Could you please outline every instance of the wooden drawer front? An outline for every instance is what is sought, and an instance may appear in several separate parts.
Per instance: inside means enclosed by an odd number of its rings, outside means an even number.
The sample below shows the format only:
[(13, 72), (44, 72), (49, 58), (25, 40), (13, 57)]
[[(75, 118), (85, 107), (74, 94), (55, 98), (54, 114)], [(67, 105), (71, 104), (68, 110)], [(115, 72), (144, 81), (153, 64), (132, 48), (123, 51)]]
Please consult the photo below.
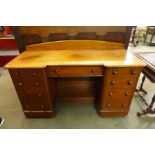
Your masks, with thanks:
[(141, 68), (137, 68), (133, 67), (131, 68), (121, 67), (119, 68), (115, 67), (117, 68), (112, 68), (108, 69), (108, 71), (109, 77), (117, 79), (123, 78), (127, 78), (127, 77), (131, 79), (135, 79), (135, 76), (137, 79), (137, 76), (138, 78), (141, 71)]
[(102, 109), (112, 111), (116, 111), (114, 110), (119, 111), (121, 111), (128, 110), (130, 106), (128, 102), (127, 104), (127, 101), (123, 100), (117, 101), (119, 100), (115, 100), (115, 102), (111, 100), (109, 101), (110, 100), (105, 100), (104, 104), (102, 108)]
[(107, 80), (106, 82), (107, 88), (112, 89), (131, 89), (136, 87), (137, 81), (139, 77), (139, 75), (141, 71), (141, 69), (137, 68), (110, 68), (112, 69), (108, 69), (107, 76)]
[(40, 78), (38, 79), (42, 78), (43, 74), (43, 69), (10, 69), (9, 71), (12, 77), (17, 78), (26, 78), (33, 77), (35, 79), (36, 77), (36, 79)]
[(39, 69), (12, 69), (14, 70), (10, 70), (10, 73), (14, 84), (17, 91), (23, 91), (28, 93), (31, 92), (37, 93), (38, 92), (44, 92), (46, 91), (45, 87), (44, 76), (43, 71)]
[(123, 110), (124, 108), (124, 110), (129, 108), (130, 107), (131, 99), (132, 101), (133, 92), (128, 90), (127, 91), (119, 90), (107, 90), (109, 91), (105, 92), (104, 101), (103, 107), (101, 108), (112, 110), (113, 108), (115, 109), (119, 109)]
[(128, 77), (130, 78), (120, 78), (116, 77), (118, 78), (112, 78), (107, 81), (107, 87), (110, 89), (119, 89), (117, 88), (122, 89), (130, 89), (135, 88), (135, 87), (137, 83), (137, 79), (138, 81), (137, 77), (133, 78)]
[(38, 111), (36, 110), (41, 111), (48, 110), (50, 105), (49, 103), (47, 94), (40, 93), (32, 94), (25, 93), (21, 92), (18, 93), (22, 106), (24, 111)]
[(54, 67), (48, 66), (46, 69), (47, 76), (52, 77), (70, 77), (74, 76), (72, 77), (79, 76), (103, 76), (103, 67), (97, 66), (91, 66), (93, 67), (89, 66), (70, 66), (60, 67), (62, 66)]

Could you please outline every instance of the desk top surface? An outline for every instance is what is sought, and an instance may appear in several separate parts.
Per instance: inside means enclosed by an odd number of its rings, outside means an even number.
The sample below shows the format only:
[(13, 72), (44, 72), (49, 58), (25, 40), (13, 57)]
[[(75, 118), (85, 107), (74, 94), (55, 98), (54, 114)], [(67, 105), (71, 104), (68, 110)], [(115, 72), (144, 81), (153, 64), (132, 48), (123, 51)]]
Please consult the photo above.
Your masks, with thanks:
[(21, 54), (17, 57), (7, 64), (6, 63), (5, 68), (43, 68), (49, 65), (50, 66), (66, 66), (94, 65), (103, 65), (106, 67), (144, 67), (145, 63), (141, 60), (128, 51), (128, 52), (124, 49), (106, 49), (100, 50), (96, 49), (90, 50), (84, 49), (74, 49), (70, 50), (68, 49), (60, 50), (51, 49), (53, 50), (48, 49), (48, 50), (39, 49), (35, 50), (35, 48), (31, 48), (33, 49), (28, 49)]

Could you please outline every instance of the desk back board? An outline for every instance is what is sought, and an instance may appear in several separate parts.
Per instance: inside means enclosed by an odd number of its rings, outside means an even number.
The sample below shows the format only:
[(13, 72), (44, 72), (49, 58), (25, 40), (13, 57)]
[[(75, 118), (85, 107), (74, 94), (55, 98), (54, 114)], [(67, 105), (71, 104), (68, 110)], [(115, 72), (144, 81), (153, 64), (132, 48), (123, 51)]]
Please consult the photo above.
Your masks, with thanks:
[(17, 44), (20, 52), (23, 52), (26, 48), (27, 45), (31, 45), (39, 43), (55, 41), (64, 40), (97, 40), (113, 42), (120, 43), (127, 49), (129, 42), (132, 27), (130, 26), (21, 26), (17, 26), (13, 28), (14, 30), (14, 34), (17, 41)]

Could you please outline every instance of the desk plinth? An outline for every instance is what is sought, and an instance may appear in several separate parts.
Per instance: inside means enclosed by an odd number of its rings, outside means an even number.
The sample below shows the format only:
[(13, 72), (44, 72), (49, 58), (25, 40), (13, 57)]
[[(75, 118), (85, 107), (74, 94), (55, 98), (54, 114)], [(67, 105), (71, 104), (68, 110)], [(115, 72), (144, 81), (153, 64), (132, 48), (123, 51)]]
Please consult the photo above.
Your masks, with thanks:
[(135, 89), (141, 70), (145, 65), (143, 62), (130, 53), (123, 49), (103, 50), (45, 50), (45, 51), (41, 49), (36, 51), (32, 48), (31, 50), (26, 51), (6, 65), (5, 67), (8, 68), (13, 82), (19, 98), (24, 112), (27, 117), (51, 117), (55, 115), (56, 111), (56, 102), (69, 103), (93, 103), (96, 105), (96, 109), (99, 115), (104, 116), (124, 116), (128, 114), (130, 108), (131, 102)]

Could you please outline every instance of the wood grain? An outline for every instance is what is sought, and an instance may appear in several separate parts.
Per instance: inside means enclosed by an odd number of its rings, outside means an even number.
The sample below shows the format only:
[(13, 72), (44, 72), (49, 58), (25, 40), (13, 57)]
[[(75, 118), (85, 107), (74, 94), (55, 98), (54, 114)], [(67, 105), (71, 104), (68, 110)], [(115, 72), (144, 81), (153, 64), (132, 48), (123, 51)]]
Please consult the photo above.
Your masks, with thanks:
[[(27, 47), (27, 51), (24, 52), (6, 65), (5, 64), (5, 68), (43, 68), (47, 66), (70, 66), (95, 65), (99, 65), (109, 67), (113, 67), (111, 66), (118, 67), (128, 67), (132, 66), (136, 67), (141, 66), (141, 67), (145, 66), (145, 64), (135, 56), (131, 53), (126, 51), (120, 44), (116, 43), (97, 41), (79, 41), (69, 41), (65, 40), (67, 41), (60, 41), (52, 43), (46, 43), (29, 46)], [(87, 47), (92, 50), (87, 50), (82, 48), (87, 48)], [(96, 50), (96, 48), (100, 48), (100, 50)], [(63, 48), (66, 50), (60, 50), (60, 48), (63, 49)], [(79, 48), (78, 51), (74, 49)], [(55, 48), (59, 48), (59, 50), (55, 49)], [(88, 45), (89, 46), (84, 46), (84, 45)], [(54, 49), (51, 50), (51, 48), (54, 48)], [(112, 49), (109, 48), (114, 48)]]

